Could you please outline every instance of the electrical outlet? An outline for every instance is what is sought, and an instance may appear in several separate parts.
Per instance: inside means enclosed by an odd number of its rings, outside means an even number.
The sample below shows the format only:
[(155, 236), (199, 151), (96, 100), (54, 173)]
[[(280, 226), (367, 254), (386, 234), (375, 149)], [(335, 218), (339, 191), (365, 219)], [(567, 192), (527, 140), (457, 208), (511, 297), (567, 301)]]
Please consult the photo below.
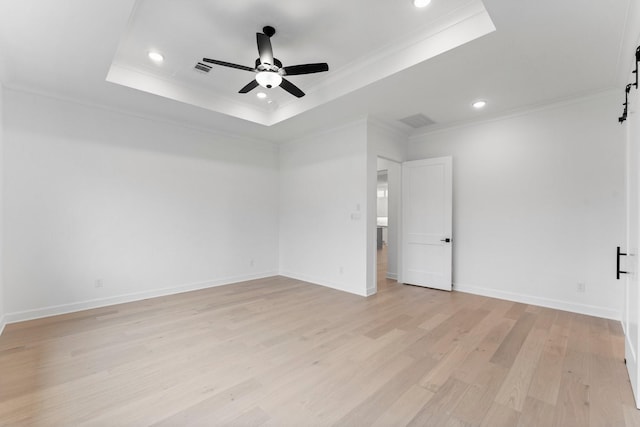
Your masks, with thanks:
[(250, 259), (250, 263), (249, 261), (250, 267), (254, 267), (254, 259)]
[(103, 286), (103, 280), (101, 279), (96, 279), (94, 285), (95, 288), (102, 288)]
[(583, 282), (578, 282), (577, 285), (577, 292), (584, 293), (586, 292), (586, 284)]

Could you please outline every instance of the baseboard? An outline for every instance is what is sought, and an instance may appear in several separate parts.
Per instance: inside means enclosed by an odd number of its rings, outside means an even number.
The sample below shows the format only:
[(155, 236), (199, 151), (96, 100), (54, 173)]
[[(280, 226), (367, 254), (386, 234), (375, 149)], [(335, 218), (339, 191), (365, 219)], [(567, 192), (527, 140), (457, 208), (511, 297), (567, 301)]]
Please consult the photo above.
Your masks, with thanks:
[(475, 286), (459, 284), (454, 284), (454, 290), (456, 291), (511, 301), (567, 311), (582, 314), (609, 319), (621, 321), (622, 317), (622, 312), (604, 307), (595, 306), (539, 297)]
[(387, 272), (386, 278), (389, 279), (393, 280), (397, 280), (398, 278), (398, 277), (397, 273), (395, 273)]
[(245, 281), (259, 279), (276, 276), (278, 272), (265, 272), (256, 274), (230, 277), (225, 278), (154, 290), (120, 295), (111, 297), (90, 300), (17, 312), (11, 313), (7, 313), (4, 318), (5, 323), (7, 324), (47, 317), (114, 305), (170, 295), (232, 284)]
[(5, 316), (1, 316), (0, 319), (0, 336), (1, 336), (3, 332), (6, 325), (6, 320)]
[[(629, 335), (625, 334), (625, 364), (630, 378), (638, 378), (638, 364), (637, 355), (634, 349), (634, 346)], [(631, 386), (637, 408), (640, 409), (640, 390), (638, 390), (638, 384), (634, 381), (630, 381)]]
[(365, 297), (369, 296), (367, 289), (363, 292), (359, 292), (345, 288), (339, 284), (301, 274), (285, 271), (281, 271), (279, 275), (293, 279), (298, 280), (325, 287), (344, 292)]
[(366, 291), (366, 295), (364, 296), (371, 296), (377, 293), (377, 288), (367, 288)]

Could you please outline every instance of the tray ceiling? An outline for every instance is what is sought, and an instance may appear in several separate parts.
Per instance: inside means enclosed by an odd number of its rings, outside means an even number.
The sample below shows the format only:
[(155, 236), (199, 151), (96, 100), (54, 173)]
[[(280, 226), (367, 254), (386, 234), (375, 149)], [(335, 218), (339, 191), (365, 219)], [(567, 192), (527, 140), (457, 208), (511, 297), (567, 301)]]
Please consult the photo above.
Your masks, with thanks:
[[(385, 78), (494, 31), (493, 24), (481, 0), (457, 0), (435, 1), (425, 9), (416, 9), (410, 1), (385, 2), (326, 0), (319, 2), (288, 0), (273, 2), (246, 0), (241, 2), (185, 0), (137, 0), (107, 75), (107, 81), (267, 126), (273, 125)], [(241, 95), (237, 91), (254, 78), (251, 72), (213, 65), (209, 74), (195, 70), (195, 64), (206, 57), (253, 67), (258, 55), (255, 38), (265, 25), (274, 26), (277, 32), (271, 39), (275, 56), (287, 65), (321, 62), (329, 62), (330, 70), (326, 73), (287, 77), (308, 94), (299, 100), (280, 88), (260, 89), (267, 94), (267, 99), (257, 99), (255, 91)], [(160, 52), (165, 60), (159, 64), (150, 60), (147, 54), (151, 51)]]

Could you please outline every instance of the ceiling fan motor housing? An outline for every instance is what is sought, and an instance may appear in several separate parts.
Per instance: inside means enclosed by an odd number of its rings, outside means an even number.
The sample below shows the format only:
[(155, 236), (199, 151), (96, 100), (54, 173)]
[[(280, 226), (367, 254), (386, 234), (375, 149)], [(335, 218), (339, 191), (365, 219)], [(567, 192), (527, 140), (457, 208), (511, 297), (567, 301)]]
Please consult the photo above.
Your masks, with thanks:
[(282, 68), (282, 64), (281, 61), (276, 58), (273, 58), (273, 60), (274, 64), (264, 64), (260, 62), (260, 58), (257, 58), (255, 62), (255, 66), (256, 70), (263, 71), (278, 71)]
[(263, 28), (263, 34), (267, 35), (268, 37), (272, 37), (276, 32), (275, 28), (271, 26), (266, 26), (264, 27)]

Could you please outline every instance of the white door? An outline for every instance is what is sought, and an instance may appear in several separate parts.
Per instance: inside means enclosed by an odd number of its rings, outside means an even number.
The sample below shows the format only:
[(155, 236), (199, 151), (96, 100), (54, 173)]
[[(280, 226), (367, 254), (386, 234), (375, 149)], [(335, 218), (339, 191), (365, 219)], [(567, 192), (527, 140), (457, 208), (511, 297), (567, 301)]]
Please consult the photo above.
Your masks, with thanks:
[(640, 135), (640, 120), (631, 113), (627, 126), (627, 132), (629, 132), (627, 152), (627, 247), (620, 250), (629, 254), (620, 258), (620, 269), (629, 272), (621, 278), (626, 279), (623, 323), (625, 334), (625, 358), (630, 380), (638, 408), (640, 408), (640, 392), (639, 388), (640, 360), (638, 353), (640, 349), (639, 341), (640, 299), (640, 282), (638, 274), (638, 252), (640, 232), (640, 209), (639, 205), (640, 191), (640, 142), (634, 135)]
[(405, 162), (402, 166), (402, 238), (401, 279), (403, 283), (451, 291), (452, 285), (452, 157), (437, 158)]

